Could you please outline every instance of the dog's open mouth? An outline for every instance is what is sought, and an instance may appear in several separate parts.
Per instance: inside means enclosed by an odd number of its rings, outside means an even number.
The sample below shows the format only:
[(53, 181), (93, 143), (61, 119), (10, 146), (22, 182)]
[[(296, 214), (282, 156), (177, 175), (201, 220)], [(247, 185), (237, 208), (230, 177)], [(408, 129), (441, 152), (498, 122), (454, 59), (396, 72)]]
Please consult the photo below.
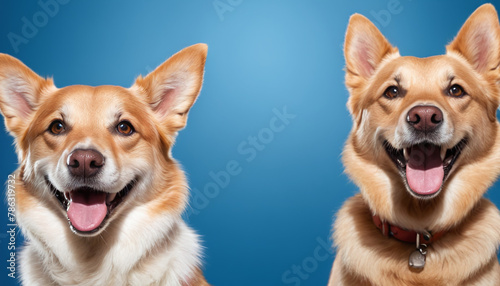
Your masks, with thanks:
[(451, 149), (445, 149), (440, 146), (429, 143), (423, 143), (400, 149), (396, 149), (387, 141), (384, 142), (384, 146), (387, 153), (399, 170), (401, 175), (404, 179), (408, 190), (414, 195), (420, 198), (431, 198), (437, 195), (440, 191), (444, 183), (449, 175), (452, 168), (467, 143), (467, 139), (463, 139)]
[(46, 181), (54, 195), (61, 204), (66, 212), (67, 217), (71, 228), (75, 233), (82, 234), (91, 234), (99, 231), (105, 225), (106, 221), (116, 208), (123, 202), (125, 198), (133, 188), (136, 182), (135, 178), (129, 183), (118, 193), (109, 193), (102, 191), (93, 189), (89, 187), (83, 187), (72, 190), (68, 192), (61, 192), (55, 188), (46, 176)]

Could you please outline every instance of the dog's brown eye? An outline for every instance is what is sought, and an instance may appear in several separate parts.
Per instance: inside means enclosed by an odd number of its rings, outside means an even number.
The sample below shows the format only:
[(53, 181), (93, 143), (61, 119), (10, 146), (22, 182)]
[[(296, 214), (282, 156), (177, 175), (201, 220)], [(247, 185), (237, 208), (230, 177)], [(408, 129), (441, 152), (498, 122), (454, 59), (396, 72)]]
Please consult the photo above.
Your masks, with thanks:
[(130, 122), (126, 121), (121, 121), (117, 126), (117, 131), (122, 134), (125, 135), (131, 135), (134, 131), (134, 129)]
[(461, 97), (465, 95), (466, 94), (464, 90), (460, 85), (456, 84), (453, 84), (449, 89), (449, 95), (453, 97)]
[(64, 132), (65, 131), (65, 127), (63, 122), (59, 120), (54, 120), (50, 125), (48, 129), (52, 134), (57, 135), (58, 135)]
[(390, 86), (385, 90), (384, 95), (386, 98), (393, 99), (399, 96), (399, 91), (398, 87), (394, 86)]

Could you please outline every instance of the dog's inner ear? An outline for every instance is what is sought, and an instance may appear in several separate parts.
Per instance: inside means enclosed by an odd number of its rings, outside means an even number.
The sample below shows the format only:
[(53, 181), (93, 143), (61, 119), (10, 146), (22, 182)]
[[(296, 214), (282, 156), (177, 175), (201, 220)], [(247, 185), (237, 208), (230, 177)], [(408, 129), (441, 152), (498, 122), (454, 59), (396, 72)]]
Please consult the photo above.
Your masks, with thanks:
[(139, 87), (139, 89), (146, 93), (148, 102), (156, 115), (160, 122), (165, 122), (169, 128), (176, 130), (181, 129), (185, 126), (187, 118), (187, 113), (194, 103), (201, 89), (203, 80), (204, 66), (208, 47), (204, 44), (198, 44), (186, 48), (174, 55), (145, 77), (139, 77), (136, 81), (133, 87)]
[(465, 57), (468, 62), (472, 65), (475, 70), (481, 73), (497, 68), (500, 62), (500, 29), (498, 17), (495, 8), (490, 4), (484, 4), (475, 11), (467, 20), (460, 30), (456, 37), (447, 47), (447, 51), (457, 52)]
[(11, 76), (7, 76), (2, 82), (2, 93), (6, 99), (5, 110), (5, 117), (19, 117), (26, 120), (34, 109), (33, 102), (33, 95), (36, 91), (27, 83), (25, 79), (17, 75), (13, 75)]
[(5, 118), (5, 123), (7, 128), (14, 136), (19, 137), (28, 124), (27, 120), (35, 110), (42, 92), (46, 88), (53, 85), (52, 80), (45, 80), (32, 71), (21, 62), (13, 57), (5, 54), (0, 54), (0, 109)]
[(359, 14), (354, 14), (350, 19), (346, 34), (344, 49), (344, 53), (346, 61), (347, 72), (365, 79), (370, 78), (384, 57), (392, 53), (397, 52), (397, 49), (391, 46), (390, 44), (375, 26), (374, 24), (365, 17)]

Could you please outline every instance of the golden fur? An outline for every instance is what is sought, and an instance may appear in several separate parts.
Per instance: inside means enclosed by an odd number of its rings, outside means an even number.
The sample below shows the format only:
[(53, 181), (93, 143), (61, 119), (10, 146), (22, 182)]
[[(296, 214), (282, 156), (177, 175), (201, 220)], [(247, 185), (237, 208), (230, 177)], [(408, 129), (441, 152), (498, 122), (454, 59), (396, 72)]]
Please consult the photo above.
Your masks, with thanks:
[[(477, 9), (466, 22), (454, 40), (448, 45), (446, 54), (427, 58), (401, 57), (372, 23), (363, 16), (356, 14), (351, 17), (345, 38), (346, 84), (350, 93), (348, 107), (353, 119), (353, 127), (342, 155), (347, 175), (360, 187), (360, 193), (347, 201), (338, 213), (334, 227), (334, 238), (337, 254), (328, 285), (500, 285), (500, 269), (496, 254), (500, 241), (500, 213), (494, 205), (482, 196), (500, 174), (500, 133), (496, 113), (499, 103), (500, 28), (496, 11), (492, 5), (486, 4)], [(406, 148), (400, 139), (401, 126), (406, 124), (405, 117), (409, 109), (422, 103), (438, 106), (443, 113), (448, 132), (441, 148), (450, 149), (465, 138), (467, 142), (437, 195), (432, 198), (420, 198), (410, 194), (395, 164), (384, 149), (384, 141), (398, 148)], [(408, 258), (415, 245), (384, 237), (375, 226), (370, 216), (374, 214), (394, 225), (419, 232), (426, 230), (434, 232), (447, 231), (444, 236), (429, 246), (426, 265), (421, 272), (408, 267)], [(445, 94), (446, 89), (455, 84), (462, 86), (467, 94), (457, 99)], [(405, 93), (394, 100), (382, 96), (387, 88), (395, 85), (400, 87)]]
[[(183, 171), (170, 154), (177, 132), (185, 126), (188, 112), (201, 90), (207, 46), (200, 44), (186, 48), (173, 56), (146, 77), (139, 77), (132, 87), (104, 86), (93, 87), (80, 85), (56, 88), (51, 79), (42, 79), (18, 60), (5, 54), (0, 54), (0, 107), (8, 130), (14, 136), (20, 164), (16, 173), (16, 215), (29, 244), (21, 253), (21, 277), (24, 285), (122, 285), (176, 285), (189, 286), (208, 285), (200, 269), (201, 248), (197, 236), (182, 220), (181, 215), (188, 201), (188, 187)], [(65, 174), (68, 153), (79, 148), (96, 149), (107, 159), (104, 169), (114, 165), (118, 190), (131, 179), (136, 181), (134, 187), (96, 233), (82, 236), (69, 227), (66, 212), (47, 185), (46, 180), (58, 187), (73, 178)], [(133, 125), (135, 131), (130, 137), (117, 134), (116, 125), (125, 119)], [(47, 129), (55, 119), (65, 123), (65, 131), (60, 135), (54, 135)], [(111, 184), (108, 177), (96, 178), (103, 184)], [(107, 193), (117, 193), (113, 184), (109, 189), (101, 189)]]

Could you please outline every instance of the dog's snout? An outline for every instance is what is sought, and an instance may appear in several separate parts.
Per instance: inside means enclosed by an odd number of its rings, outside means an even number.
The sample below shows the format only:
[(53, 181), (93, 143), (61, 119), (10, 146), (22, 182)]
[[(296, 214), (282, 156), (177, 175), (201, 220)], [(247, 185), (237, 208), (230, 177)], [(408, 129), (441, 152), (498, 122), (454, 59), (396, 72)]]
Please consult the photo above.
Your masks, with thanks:
[(97, 174), (104, 164), (104, 159), (103, 155), (99, 152), (95, 150), (87, 149), (77, 149), (72, 152), (68, 155), (67, 164), (69, 170), (71, 174), (77, 177), (85, 178), (89, 178), (94, 176)]
[(422, 105), (420, 106), (416, 106), (410, 109), (407, 115), (407, 122), (414, 128), (419, 131), (427, 132), (432, 131), (438, 127), (443, 121), (443, 114), (441, 110), (435, 106), (429, 105)]

